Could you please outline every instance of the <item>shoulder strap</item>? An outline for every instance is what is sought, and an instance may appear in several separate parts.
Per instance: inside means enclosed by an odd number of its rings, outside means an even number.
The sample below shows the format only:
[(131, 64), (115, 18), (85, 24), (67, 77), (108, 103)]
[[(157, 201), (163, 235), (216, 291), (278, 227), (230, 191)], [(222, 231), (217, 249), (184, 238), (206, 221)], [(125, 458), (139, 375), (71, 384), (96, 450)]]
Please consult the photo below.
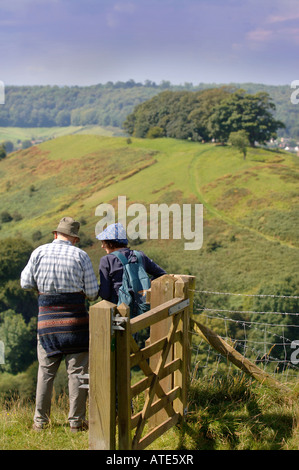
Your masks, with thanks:
[(123, 265), (128, 264), (128, 261), (125, 255), (124, 255), (117, 250), (113, 252), (110, 253), (116, 256), (121, 262)]
[(143, 265), (143, 263), (142, 256), (140, 252), (136, 250), (134, 250), (134, 254), (135, 254), (139, 263)]

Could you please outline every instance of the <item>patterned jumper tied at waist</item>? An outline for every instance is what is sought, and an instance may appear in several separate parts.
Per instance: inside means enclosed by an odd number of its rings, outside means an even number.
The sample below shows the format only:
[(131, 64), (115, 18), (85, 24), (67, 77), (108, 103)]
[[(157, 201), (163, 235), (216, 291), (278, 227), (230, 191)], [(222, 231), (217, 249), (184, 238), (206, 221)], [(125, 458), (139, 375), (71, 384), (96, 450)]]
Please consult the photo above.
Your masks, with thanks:
[(39, 338), (42, 345), (46, 352), (48, 357), (60, 354), (70, 354), (88, 351), (89, 345), (89, 317), (85, 303), (85, 296), (80, 293), (60, 293), (56, 294), (41, 294), (38, 298), (38, 304), (39, 308), (37, 329)]

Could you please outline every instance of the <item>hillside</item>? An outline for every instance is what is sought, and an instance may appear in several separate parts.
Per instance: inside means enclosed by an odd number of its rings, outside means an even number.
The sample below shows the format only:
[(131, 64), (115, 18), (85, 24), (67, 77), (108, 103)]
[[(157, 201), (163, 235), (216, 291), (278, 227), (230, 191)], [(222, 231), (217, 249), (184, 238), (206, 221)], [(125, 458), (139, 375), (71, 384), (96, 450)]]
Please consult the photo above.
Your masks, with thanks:
[(51, 233), (62, 216), (68, 214), (82, 220), (83, 240), (97, 270), (99, 259), (103, 254), (94, 236), (95, 226), (99, 219), (95, 214), (96, 207), (103, 202), (113, 204), (117, 209), (117, 196), (126, 196), (127, 206), (136, 202), (148, 206), (154, 203), (204, 204), (204, 240), (201, 250), (184, 250), (184, 240), (146, 240), (137, 246), (153, 256), (170, 272), (182, 272), (196, 274), (200, 287), (212, 290), (223, 289), (232, 292), (255, 292), (263, 286), (282, 281), (288, 276), (296, 273), (298, 262), (298, 240), (296, 229), (298, 222), (298, 157), (282, 152), (278, 153), (256, 148), (249, 150), (245, 161), (237, 151), (226, 147), (167, 139), (146, 140), (133, 138), (130, 144), (125, 137), (103, 137), (92, 135), (73, 135), (54, 139), (29, 149), (9, 154), (0, 164), (1, 213), (8, 212), (13, 218), (7, 222), (2, 219), (0, 237), (22, 236), (35, 245), (51, 240)]

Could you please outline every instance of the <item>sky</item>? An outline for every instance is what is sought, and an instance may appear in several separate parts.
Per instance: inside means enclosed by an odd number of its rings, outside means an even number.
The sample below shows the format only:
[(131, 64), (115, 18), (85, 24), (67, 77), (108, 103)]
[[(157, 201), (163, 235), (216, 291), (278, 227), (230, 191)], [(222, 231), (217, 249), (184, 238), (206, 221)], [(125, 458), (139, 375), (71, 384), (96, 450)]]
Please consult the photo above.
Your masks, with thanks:
[(72, 85), (87, 86), (102, 83), (132, 80), (143, 83), (147, 80), (156, 82), (169, 81), (173, 84), (226, 83), (262, 83), (276, 85), (290, 85), (292, 81), (299, 79), (299, 0), (0, 0), (0, 79), (5, 85)]

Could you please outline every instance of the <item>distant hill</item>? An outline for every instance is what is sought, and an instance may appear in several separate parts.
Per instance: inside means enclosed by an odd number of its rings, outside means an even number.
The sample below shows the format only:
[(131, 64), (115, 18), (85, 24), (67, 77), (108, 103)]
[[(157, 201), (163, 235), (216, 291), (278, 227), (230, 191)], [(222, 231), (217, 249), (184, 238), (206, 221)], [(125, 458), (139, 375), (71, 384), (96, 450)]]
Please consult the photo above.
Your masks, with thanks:
[[(131, 81), (125, 82), (108, 83), (85, 87), (73, 86), (69, 87), (47, 86), (7, 86), (5, 90), (5, 104), (0, 106), (0, 127), (47, 127), (84, 126), (89, 125), (121, 127), (128, 114), (132, 112), (135, 106), (151, 98), (162, 91), (169, 90), (186, 90), (195, 91), (223, 86), (223, 84), (207, 84), (201, 83), (196, 86), (192, 84), (178, 85), (173, 85), (169, 82), (165, 81), (158, 85), (148, 80), (143, 84)], [(279, 136), (289, 137), (295, 139), (299, 139), (299, 105), (292, 104), (290, 100), (292, 89), (288, 86), (274, 86), (262, 84), (244, 83), (242, 84), (228, 84), (232, 87), (241, 88), (252, 94), (261, 91), (268, 92), (276, 106), (275, 117), (285, 123), (286, 129), (279, 129)]]
[(249, 149), (246, 160), (235, 150), (228, 146), (220, 146), (168, 139), (134, 139), (128, 140), (124, 137), (101, 137), (93, 135), (73, 135), (50, 140), (39, 145), (10, 154), (0, 162), (0, 195), (1, 199), (0, 222), (0, 238), (23, 237), (36, 246), (52, 239), (52, 232), (61, 216), (70, 215), (82, 221), (82, 246), (90, 253), (96, 272), (100, 257), (104, 255), (95, 236), (95, 226), (99, 219), (95, 214), (95, 208), (103, 202), (112, 204), (117, 211), (117, 196), (126, 196), (127, 206), (136, 203), (142, 204), (149, 210), (151, 204), (197, 204), (204, 203), (204, 240), (201, 250), (184, 250), (184, 240), (141, 240), (132, 245), (144, 250), (152, 256), (169, 272), (196, 274), (200, 287), (211, 289), (225, 289), (231, 292), (255, 292), (265, 285), (272, 285), (296, 274), (298, 263), (298, 190), (299, 158), (283, 152), (278, 152), (257, 148)]

